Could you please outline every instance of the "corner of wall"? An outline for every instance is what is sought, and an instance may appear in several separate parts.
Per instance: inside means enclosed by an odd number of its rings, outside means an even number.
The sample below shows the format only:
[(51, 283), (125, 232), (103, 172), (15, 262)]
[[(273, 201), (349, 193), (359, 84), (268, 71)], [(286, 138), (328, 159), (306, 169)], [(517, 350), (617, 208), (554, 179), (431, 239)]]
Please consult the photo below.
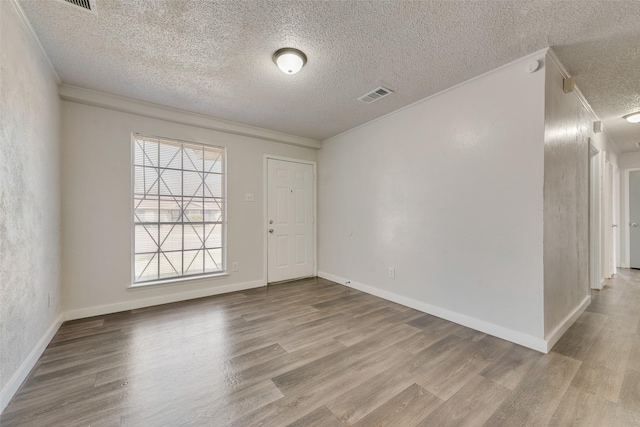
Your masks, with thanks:
[(445, 309), (411, 298), (361, 283), (353, 281), (324, 272), (319, 271), (317, 276), (352, 288), (420, 311), (473, 329), (532, 349), (546, 354), (551, 347), (546, 340), (545, 340), (501, 326), (497, 325), (460, 313)]
[(576, 88), (573, 93), (564, 93), (563, 82), (568, 74), (551, 49), (547, 54), (548, 64), (545, 75), (544, 189), (544, 334), (556, 341), (577, 317), (589, 296), (589, 186), (588, 141), (591, 136), (593, 112)]
[[(531, 337), (538, 343), (531, 345), (542, 351), (544, 335), (543, 279), (544, 97), (545, 80), (543, 68), (531, 73), (525, 67), (531, 60), (542, 61), (546, 53), (544, 49), (374, 121), (327, 140), (319, 155), (319, 269), (329, 274), (366, 284), (382, 293), (387, 292), (472, 319), (469, 324), (485, 322), (487, 330), (498, 326)], [(388, 267), (395, 267), (396, 279), (389, 279)]]
[(57, 72), (40, 41), (37, 35), (20, 4), (19, 4), (18, 0), (7, 0), (13, 8), (23, 27), (25, 32), (36, 47), (40, 55), (47, 65), (53, 79), (56, 83), (56, 85), (61, 85), (62, 82)]
[(4, 408), (31, 370), (62, 322), (60, 299), (61, 292), (60, 269), (60, 101), (57, 94), (59, 79), (17, 0), (0, 1), (0, 32), (0, 59), (3, 75), (0, 81), (0, 104), (7, 107), (0, 116), (0, 126), (4, 130), (0, 134), (0, 165), (0, 192), (2, 192), (0, 226), (3, 230), (3, 249), (0, 254), (0, 272), (0, 279), (3, 285), (0, 299), (2, 364), (0, 362), (0, 411)]
[(64, 313), (60, 313), (38, 341), (29, 354), (25, 357), (23, 362), (7, 382), (0, 392), (0, 415), (27, 377), (61, 326), (64, 320)]

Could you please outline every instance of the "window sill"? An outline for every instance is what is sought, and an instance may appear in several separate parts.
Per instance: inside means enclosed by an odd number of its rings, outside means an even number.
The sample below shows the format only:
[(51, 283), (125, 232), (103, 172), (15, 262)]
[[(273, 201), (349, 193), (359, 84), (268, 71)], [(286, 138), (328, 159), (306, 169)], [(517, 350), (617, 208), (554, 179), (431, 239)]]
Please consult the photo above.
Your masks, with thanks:
[(228, 272), (220, 272), (222, 273), (217, 273), (197, 276), (174, 278), (146, 282), (135, 284), (130, 284), (127, 288), (128, 291), (135, 291), (145, 289), (151, 287), (155, 287), (177, 285), (186, 282), (207, 279), (214, 279), (230, 277)]

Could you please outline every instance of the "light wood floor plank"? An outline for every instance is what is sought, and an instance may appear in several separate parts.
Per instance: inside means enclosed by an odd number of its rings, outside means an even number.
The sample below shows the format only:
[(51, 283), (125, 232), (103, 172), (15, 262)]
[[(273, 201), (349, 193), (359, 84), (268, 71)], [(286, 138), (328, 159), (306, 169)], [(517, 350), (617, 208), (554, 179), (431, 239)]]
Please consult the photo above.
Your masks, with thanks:
[(543, 355), (533, 350), (516, 345), (514, 345), (501, 356), (488, 365), (480, 374), (484, 377), (504, 386), (512, 390), (516, 388), (535, 364)]
[(287, 427), (343, 427), (344, 425), (335, 415), (324, 406), (322, 406), (296, 421), (288, 425)]
[(543, 426), (547, 424), (555, 412), (569, 385), (580, 366), (581, 362), (571, 358), (555, 353), (551, 353), (538, 360), (527, 376), (517, 388), (513, 391), (485, 424), (488, 427), (523, 425), (530, 426)]
[(458, 426), (480, 426), (490, 417), (506, 398), (509, 394), (510, 390), (481, 376), (475, 376), (468, 382), (466, 387), (462, 388), (443, 404), (438, 407), (418, 424), (420, 427), (453, 425)]
[(398, 394), (354, 425), (358, 427), (378, 426), (383, 427), (406, 426), (414, 426), (421, 420), (442, 403), (440, 399), (425, 390), (417, 384), (413, 384)]
[(415, 381), (420, 385), (443, 400), (447, 400), (470, 381), (474, 376), (478, 374), (493, 360), (505, 353), (513, 344), (490, 336), (485, 336), (480, 341), (464, 340), (468, 345), (464, 351), (455, 351), (450, 354), (426, 375), (419, 376)]
[(606, 320), (606, 316), (589, 312), (584, 312), (577, 320), (571, 328), (565, 334), (562, 340), (554, 346), (553, 351), (578, 360), (583, 360), (588, 353), (589, 349), (600, 332), (603, 327)]
[(330, 400), (326, 405), (341, 421), (348, 425), (354, 424), (401, 392), (413, 383), (416, 371), (421, 364), (419, 357), (408, 354), (402, 358), (397, 359), (396, 364), (388, 369), (359, 385)]
[(565, 427), (565, 426), (586, 427), (597, 427), (610, 425), (611, 420), (615, 419), (616, 405), (605, 399), (583, 391), (571, 385), (565, 394), (558, 408), (555, 412), (550, 422), (550, 426)]
[(637, 413), (640, 413), (640, 372), (629, 368), (626, 373), (620, 394), (619, 400), (625, 408)]

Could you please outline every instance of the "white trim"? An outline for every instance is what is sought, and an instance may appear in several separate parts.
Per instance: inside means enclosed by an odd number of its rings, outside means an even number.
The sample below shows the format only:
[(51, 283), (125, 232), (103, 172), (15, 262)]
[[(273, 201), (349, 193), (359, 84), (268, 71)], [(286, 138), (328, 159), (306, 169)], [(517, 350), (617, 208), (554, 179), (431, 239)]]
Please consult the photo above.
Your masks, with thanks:
[(126, 289), (129, 291), (136, 291), (156, 287), (160, 287), (178, 285), (188, 282), (205, 279), (209, 280), (214, 279), (222, 279), (227, 278), (231, 275), (226, 269), (224, 272), (186, 276), (143, 282), (129, 284)]
[(603, 158), (607, 151), (600, 151), (595, 147), (593, 139), (588, 138), (590, 156), (589, 160), (589, 269), (589, 287), (592, 289), (602, 289), (602, 285), (601, 281), (603, 273), (603, 210), (602, 204), (603, 198), (602, 194), (603, 188)]
[(39, 359), (57, 332), (64, 321), (72, 320), (108, 314), (123, 311), (188, 300), (256, 288), (264, 286), (263, 280), (228, 285), (161, 296), (147, 298), (68, 311), (61, 313), (44, 334), (22, 364), (0, 392), (0, 415), (12, 399)]
[(551, 48), (547, 47), (498, 67), (494, 69), (469, 79), (465, 81), (428, 96), (403, 107), (381, 116), (345, 131), (331, 137), (323, 141), (323, 143), (328, 142), (367, 125), (398, 113), (404, 110), (442, 95), (476, 81), (501, 70), (523, 61), (539, 58), (545, 55)]
[(620, 263), (620, 225), (621, 220), (620, 215), (620, 170), (617, 163), (613, 163), (613, 221), (615, 226), (613, 233), (613, 274), (617, 275), (617, 269)]
[(268, 241), (267, 237), (269, 224), (268, 223), (268, 159), (278, 160), (311, 165), (313, 168), (313, 204), (314, 226), (313, 230), (314, 236), (313, 254), (314, 264), (314, 276), (318, 276), (317, 248), (318, 244), (317, 231), (318, 223), (317, 182), (317, 162), (275, 155), (265, 154), (263, 160), (263, 222), (264, 226), (263, 231), (263, 268), (264, 286), (268, 285)]
[(491, 335), (532, 349), (546, 354), (550, 349), (546, 340), (529, 335), (469, 316), (429, 304), (404, 296), (367, 285), (352, 281), (324, 272), (318, 272), (318, 276), (320, 277), (379, 297), (447, 320)]
[[(594, 121), (600, 121), (600, 120), (580, 90), (577, 85), (574, 88), (573, 92), (578, 99)], [(559, 59), (553, 49), (549, 47), (548, 55), (549, 57), (560, 72), (564, 78), (572, 77), (569, 72)]]
[(62, 324), (65, 315), (62, 312), (54, 321), (35, 346), (14, 374), (9, 380), (0, 392), (0, 414), (4, 410), (29, 374), (48, 345)]
[(262, 287), (264, 284), (262, 280), (256, 281), (234, 284), (219, 286), (198, 290), (133, 300), (110, 304), (79, 309), (67, 311), (65, 314), (65, 320), (72, 320), (114, 313), (129, 310), (165, 304), (199, 298)]
[(602, 215), (601, 213), (602, 223), (601, 229), (602, 235), (602, 278), (601, 289), (604, 287), (605, 279), (610, 279), (613, 273), (611, 266), (613, 237), (613, 230), (611, 226), (613, 223), (612, 217), (613, 203), (612, 185), (613, 187), (613, 170), (612, 165), (608, 157), (606, 150), (602, 174)]
[[(229, 275), (227, 268), (227, 227), (228, 223), (227, 210), (228, 201), (227, 188), (227, 178), (228, 174), (227, 165), (227, 147), (223, 146), (219, 146), (207, 143), (187, 141), (171, 138), (148, 135), (144, 135), (137, 132), (132, 132), (131, 137), (130, 163), (131, 167), (130, 174), (131, 179), (130, 188), (131, 195), (130, 216), (130, 275), (131, 283), (127, 285), (127, 290), (138, 289), (147, 286), (157, 286), (171, 284), (178, 284), (185, 281), (209, 278), (222, 278)], [(222, 170), (221, 174), (223, 194), (222, 229), (221, 237), (222, 271), (192, 275), (187, 275), (141, 282), (136, 282), (135, 269), (135, 229), (136, 225), (135, 216), (135, 182), (136, 178), (135, 171), (136, 166), (135, 161), (135, 146), (139, 139), (144, 140), (148, 139), (153, 140), (157, 140), (157, 144), (168, 143), (179, 143), (182, 151), (184, 143), (191, 146), (196, 145), (216, 150), (222, 153)], [(182, 252), (186, 250), (183, 247)]]
[[(602, 121), (597, 115), (579, 88), (576, 83), (573, 92), (583, 106), (591, 117), (593, 121)], [(570, 73), (562, 63), (555, 52), (552, 48), (548, 48), (547, 54), (564, 78), (571, 77)], [(615, 141), (608, 132), (607, 128), (603, 124), (602, 128), (607, 138), (607, 141), (614, 147), (613, 151), (619, 153), (621, 152)], [(591, 131), (594, 126), (590, 126)]]
[(9, 2), (13, 7), (19, 19), (19, 20), (29, 37), (36, 46), (40, 53), (42, 57), (45, 61), (48, 66), (57, 85), (60, 85), (62, 82), (59, 76), (47, 54), (38, 37), (20, 4), (19, 4), (17, 0), (9, 0)]
[(216, 118), (210, 116), (120, 96), (78, 87), (66, 85), (59, 85), (59, 96), (63, 100), (137, 115), (216, 131), (257, 138), (270, 141), (314, 149), (321, 149), (321, 142), (313, 139), (288, 134)]
[(630, 224), (630, 209), (629, 202), (630, 204), (629, 196), (630, 192), (629, 187), (630, 172), (636, 171), (640, 171), (640, 168), (629, 168), (624, 170), (624, 182), (625, 186), (624, 203), (624, 221), (622, 225), (624, 229), (625, 241), (625, 254), (623, 268), (630, 268)]
[(583, 300), (570, 314), (566, 316), (560, 324), (549, 334), (547, 336), (545, 340), (547, 345), (547, 350), (546, 352), (550, 351), (553, 347), (567, 330), (573, 325), (578, 318), (585, 310), (589, 306), (591, 302), (591, 296), (587, 295)]

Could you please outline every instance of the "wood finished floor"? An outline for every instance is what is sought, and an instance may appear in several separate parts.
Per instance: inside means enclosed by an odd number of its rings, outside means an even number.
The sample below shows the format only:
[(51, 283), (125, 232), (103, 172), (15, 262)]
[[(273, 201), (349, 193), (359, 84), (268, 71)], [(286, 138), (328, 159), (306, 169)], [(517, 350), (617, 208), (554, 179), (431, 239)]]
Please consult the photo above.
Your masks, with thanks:
[(602, 292), (594, 291), (592, 303), (548, 356), (423, 313), (322, 279), (309, 279), (288, 284), (68, 322), (63, 325), (0, 418), (1, 426), (324, 426), (639, 426), (640, 418), (640, 271), (623, 270)]

